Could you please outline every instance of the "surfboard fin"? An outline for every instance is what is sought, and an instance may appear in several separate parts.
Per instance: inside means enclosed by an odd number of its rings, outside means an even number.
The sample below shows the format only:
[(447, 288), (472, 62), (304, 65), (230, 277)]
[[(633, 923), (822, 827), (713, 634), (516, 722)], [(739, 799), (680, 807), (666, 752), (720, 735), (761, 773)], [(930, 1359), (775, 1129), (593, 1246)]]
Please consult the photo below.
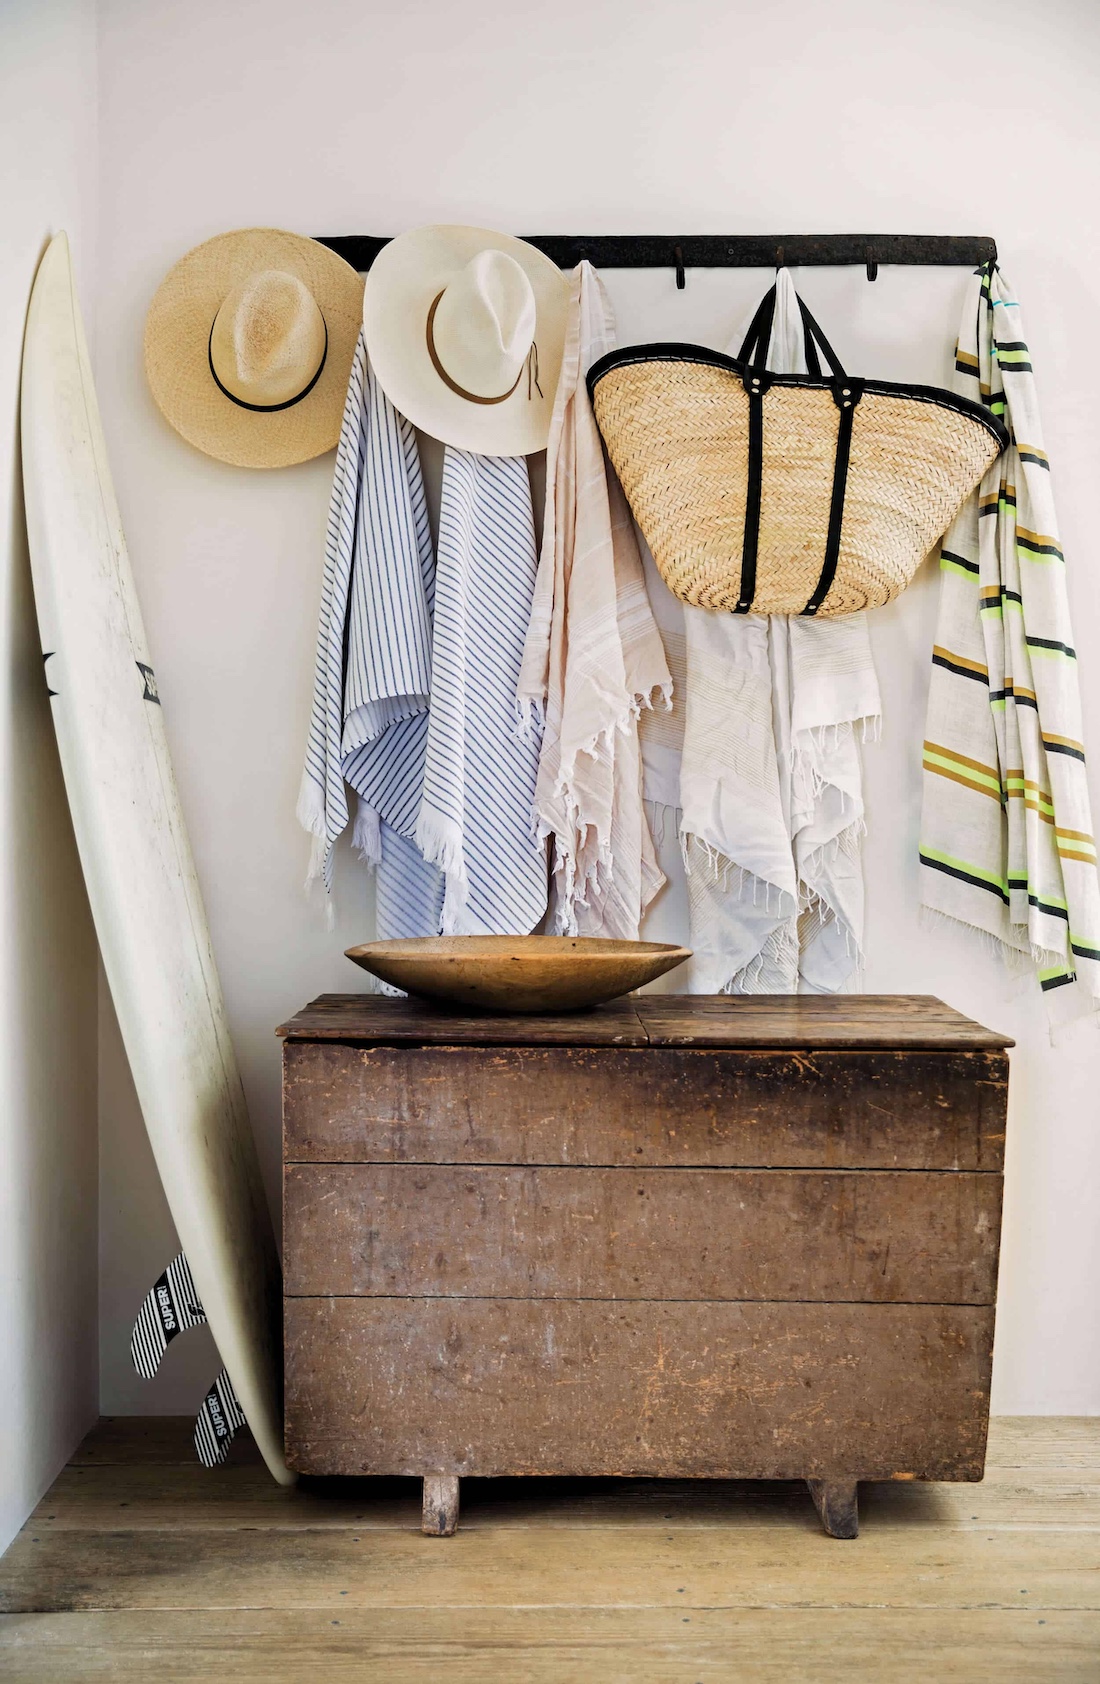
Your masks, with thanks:
[[(144, 1300), (133, 1330), (130, 1349), (136, 1371), (148, 1380), (154, 1378), (168, 1345), (180, 1332), (207, 1321), (186, 1257), (182, 1251), (160, 1276)], [(212, 1468), (225, 1461), (237, 1431), (246, 1421), (228, 1375), (223, 1368), (206, 1395), (196, 1421), (194, 1440), (197, 1455), (205, 1467)]]
[(138, 1373), (148, 1380), (154, 1377), (169, 1343), (181, 1332), (192, 1326), (204, 1324), (207, 1319), (196, 1289), (185, 1255), (181, 1252), (158, 1279), (144, 1300), (133, 1329), (130, 1348), (133, 1362)]
[(238, 1401), (227, 1372), (224, 1368), (216, 1378), (203, 1403), (196, 1421), (194, 1440), (198, 1457), (205, 1467), (212, 1468), (224, 1462), (237, 1431), (245, 1422), (245, 1416)]

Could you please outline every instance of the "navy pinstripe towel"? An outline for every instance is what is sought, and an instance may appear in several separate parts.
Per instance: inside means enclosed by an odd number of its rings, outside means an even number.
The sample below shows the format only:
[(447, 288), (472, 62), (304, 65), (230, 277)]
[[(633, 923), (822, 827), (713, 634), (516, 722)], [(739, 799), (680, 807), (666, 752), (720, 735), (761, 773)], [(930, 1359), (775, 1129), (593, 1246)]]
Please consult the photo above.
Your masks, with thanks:
[(520, 735), (517, 688), (537, 569), (529, 476), (525, 458), (493, 458), (446, 448), (440, 511), (430, 706), (423, 794), (415, 836), (426, 858), (442, 867), (446, 885), (441, 925), (444, 934), (530, 933), (545, 914), (548, 886), (545, 847), (535, 832), (534, 800), (540, 745), (538, 733)]
[(436, 933), (444, 888), (438, 870), (424, 861), (413, 840), (422, 786), (430, 689), (431, 625), (436, 570), (414, 429), (390, 405), (368, 369), (362, 336), (352, 366), (330, 504), (318, 638), (314, 700), (298, 809), (299, 820), (314, 838), (309, 877), (323, 876), (326, 892), (331, 893), (334, 846), (350, 820), (346, 783), (360, 796), (353, 840), (376, 870), (377, 932), (383, 939)]
[(377, 933), (381, 939), (439, 933), (528, 933), (546, 909), (546, 867), (533, 824), (533, 795), (539, 744), (518, 734), (515, 693), (536, 567), (529, 481), (524, 460), (484, 458), (448, 449), (445, 460), (437, 574), (414, 430), (391, 406), (370, 371), (361, 337), (352, 368), (330, 506), (312, 718), (297, 816), (315, 838), (310, 870), (331, 892), (333, 847), (350, 820), (346, 784), (360, 796), (353, 842), (377, 871)]

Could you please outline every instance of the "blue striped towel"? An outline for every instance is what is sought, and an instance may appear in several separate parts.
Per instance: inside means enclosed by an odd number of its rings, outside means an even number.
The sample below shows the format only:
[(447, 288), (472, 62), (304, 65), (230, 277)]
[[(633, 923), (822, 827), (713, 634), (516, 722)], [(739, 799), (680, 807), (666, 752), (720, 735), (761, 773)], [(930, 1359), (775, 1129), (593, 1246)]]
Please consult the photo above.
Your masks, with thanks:
[(444, 885), (438, 870), (424, 861), (413, 840), (419, 808), (427, 733), (435, 566), (415, 432), (395, 411), (368, 370), (364, 342), (360, 336), (351, 371), (329, 511), (313, 708), (298, 807), (298, 819), (314, 837), (309, 877), (321, 876), (331, 895), (333, 850), (350, 819), (346, 783), (360, 795), (353, 841), (376, 870), (377, 934), (384, 939), (438, 932)]
[(352, 840), (376, 872), (377, 934), (383, 939), (440, 933), (525, 933), (540, 921), (546, 903), (546, 868), (531, 818), (539, 741), (523, 741), (516, 727), (515, 689), (536, 570), (533, 527), (526, 462), (446, 451), (438, 576), (414, 429), (394, 409), (369, 370), (362, 336), (353, 363), (330, 505), (313, 708), (298, 810), (299, 821), (315, 837), (309, 872), (331, 892), (333, 848), (350, 820), (346, 784), (360, 796)]
[(545, 845), (537, 837), (534, 804), (540, 745), (539, 732), (519, 733), (517, 689), (537, 570), (529, 475), (525, 458), (494, 458), (446, 448), (439, 525), (431, 698), (423, 792), (416, 837), (426, 857), (442, 867), (447, 885), (441, 926), (445, 934), (530, 933), (546, 913), (548, 887)]

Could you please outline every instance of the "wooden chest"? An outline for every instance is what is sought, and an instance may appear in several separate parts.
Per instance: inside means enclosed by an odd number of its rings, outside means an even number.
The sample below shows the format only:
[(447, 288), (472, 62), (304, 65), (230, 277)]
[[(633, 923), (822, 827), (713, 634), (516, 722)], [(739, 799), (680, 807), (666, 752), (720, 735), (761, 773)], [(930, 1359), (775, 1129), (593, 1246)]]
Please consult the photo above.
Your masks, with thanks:
[(283, 1027), (286, 1446), (290, 1467), (313, 1475), (412, 1474), (425, 1477), (425, 1528), (453, 1531), (461, 1475), (539, 1474), (807, 1478), (829, 1531), (854, 1536), (859, 1478), (978, 1480), (983, 1475), (997, 1274), (1009, 1043), (929, 997), (631, 997), (590, 1013), (554, 1018), (463, 1017), (399, 998), (323, 996)]

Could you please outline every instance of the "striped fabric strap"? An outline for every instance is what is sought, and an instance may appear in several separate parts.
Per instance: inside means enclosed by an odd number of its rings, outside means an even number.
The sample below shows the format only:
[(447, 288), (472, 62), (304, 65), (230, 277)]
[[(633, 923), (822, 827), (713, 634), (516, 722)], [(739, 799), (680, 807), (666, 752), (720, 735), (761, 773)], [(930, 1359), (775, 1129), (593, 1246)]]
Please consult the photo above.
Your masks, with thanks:
[(179, 1333), (193, 1326), (205, 1323), (207, 1319), (196, 1289), (185, 1255), (181, 1252), (158, 1279), (144, 1300), (134, 1325), (130, 1347), (134, 1367), (144, 1379), (153, 1379), (168, 1345)]
[(216, 1467), (225, 1461), (236, 1433), (245, 1423), (245, 1418), (226, 1370), (222, 1369), (206, 1395), (196, 1421), (194, 1436), (195, 1447), (200, 1462), (207, 1468)]

